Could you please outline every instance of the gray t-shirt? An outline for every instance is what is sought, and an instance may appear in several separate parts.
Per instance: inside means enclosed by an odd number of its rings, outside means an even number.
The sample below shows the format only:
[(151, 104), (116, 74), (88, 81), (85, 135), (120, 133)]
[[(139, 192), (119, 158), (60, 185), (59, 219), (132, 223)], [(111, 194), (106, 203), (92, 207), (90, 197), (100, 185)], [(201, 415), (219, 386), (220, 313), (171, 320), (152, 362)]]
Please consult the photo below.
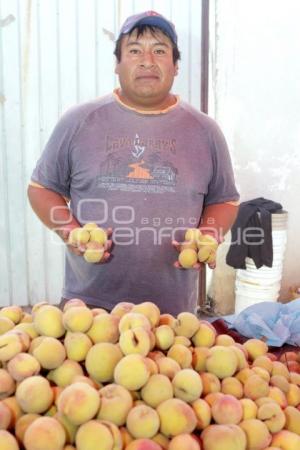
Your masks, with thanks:
[(177, 314), (182, 311), (194, 312), (198, 299), (198, 273), (193, 270), (179, 270), (172, 266), (178, 255), (170, 243), (173, 238), (181, 240), (185, 229), (199, 225), (203, 206), (235, 200), (239, 197), (235, 187), (231, 163), (224, 137), (216, 123), (209, 117), (181, 101), (167, 112), (154, 114), (144, 114), (128, 108), (119, 102), (113, 94), (76, 107), (67, 112), (57, 124), (33, 173), (32, 180), (70, 199), (70, 206), (74, 215), (80, 223), (95, 222), (102, 227), (112, 227), (114, 244), (111, 260), (105, 264), (92, 264), (66, 250), (66, 261), (63, 297), (67, 298), (80, 297), (88, 303), (110, 309), (117, 303), (125, 300), (137, 303), (147, 300), (155, 302), (163, 312)]

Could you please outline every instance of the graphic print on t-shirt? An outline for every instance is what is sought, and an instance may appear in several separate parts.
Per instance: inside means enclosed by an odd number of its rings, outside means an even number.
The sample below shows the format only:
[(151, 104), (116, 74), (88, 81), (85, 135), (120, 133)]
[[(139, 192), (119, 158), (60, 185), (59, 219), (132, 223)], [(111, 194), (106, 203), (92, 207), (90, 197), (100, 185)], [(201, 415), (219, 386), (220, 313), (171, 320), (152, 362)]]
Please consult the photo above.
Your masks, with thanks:
[(176, 183), (176, 179), (178, 172), (177, 168), (167, 158), (168, 152), (176, 153), (176, 140), (166, 139), (142, 139), (136, 133), (134, 138), (124, 137), (114, 137), (108, 136), (106, 140), (106, 157), (100, 167), (100, 174), (98, 178), (98, 186), (109, 191), (122, 191), (156, 193), (175, 192)]

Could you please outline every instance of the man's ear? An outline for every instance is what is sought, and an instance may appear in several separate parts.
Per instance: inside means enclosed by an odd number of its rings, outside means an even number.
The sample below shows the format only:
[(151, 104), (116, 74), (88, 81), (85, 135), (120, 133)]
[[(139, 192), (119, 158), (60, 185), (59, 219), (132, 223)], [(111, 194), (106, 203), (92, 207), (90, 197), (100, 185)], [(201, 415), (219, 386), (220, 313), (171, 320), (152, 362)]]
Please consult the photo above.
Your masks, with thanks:
[(174, 67), (174, 76), (177, 76), (178, 74), (179, 66), (178, 68), (178, 64), (177, 61)]
[(119, 64), (120, 63), (116, 62), (115, 69), (114, 68), (114, 73), (118, 75), (119, 73)]

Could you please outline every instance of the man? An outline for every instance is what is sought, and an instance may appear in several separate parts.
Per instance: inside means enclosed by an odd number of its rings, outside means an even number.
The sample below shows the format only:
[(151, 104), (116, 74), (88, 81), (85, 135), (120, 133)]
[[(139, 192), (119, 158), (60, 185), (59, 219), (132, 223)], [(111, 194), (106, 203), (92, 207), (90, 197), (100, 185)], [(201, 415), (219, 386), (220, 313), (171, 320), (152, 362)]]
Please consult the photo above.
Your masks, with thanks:
[(116, 70), (121, 86), (113, 94), (76, 107), (67, 112), (58, 123), (33, 173), (28, 192), (30, 202), (35, 212), (45, 225), (58, 233), (67, 244), (69, 231), (88, 222), (96, 222), (99, 226), (113, 230), (113, 246), (111, 255), (111, 241), (107, 244), (104, 262), (99, 264), (88, 264), (81, 255), (85, 248), (67, 245), (63, 298), (79, 297), (91, 305), (111, 309), (118, 302), (128, 300), (137, 303), (147, 300), (155, 302), (163, 312), (177, 314), (181, 311), (194, 311), (197, 305), (199, 273), (194, 269), (186, 270), (174, 265), (177, 255), (171, 241), (182, 241), (185, 228), (199, 226), (220, 240), (236, 218), (238, 194), (235, 187), (230, 159), (224, 137), (214, 121), (186, 104), (170, 91), (178, 69), (179, 54), (175, 29), (172, 23), (152, 10), (128, 18), (122, 27), (115, 47)]

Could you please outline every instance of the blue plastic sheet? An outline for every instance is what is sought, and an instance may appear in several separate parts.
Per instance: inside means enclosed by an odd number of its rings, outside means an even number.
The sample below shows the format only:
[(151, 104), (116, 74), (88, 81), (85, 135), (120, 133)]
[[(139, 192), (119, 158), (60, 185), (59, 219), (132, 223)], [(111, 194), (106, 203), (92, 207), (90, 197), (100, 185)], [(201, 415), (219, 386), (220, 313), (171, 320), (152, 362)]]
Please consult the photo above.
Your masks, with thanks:
[(247, 308), (237, 315), (224, 316), (223, 318), (230, 328), (234, 328), (241, 334), (250, 338), (265, 338), (268, 345), (273, 346), (280, 347), (285, 343), (297, 346), (300, 346), (300, 298), (286, 304), (267, 302), (260, 302)]

